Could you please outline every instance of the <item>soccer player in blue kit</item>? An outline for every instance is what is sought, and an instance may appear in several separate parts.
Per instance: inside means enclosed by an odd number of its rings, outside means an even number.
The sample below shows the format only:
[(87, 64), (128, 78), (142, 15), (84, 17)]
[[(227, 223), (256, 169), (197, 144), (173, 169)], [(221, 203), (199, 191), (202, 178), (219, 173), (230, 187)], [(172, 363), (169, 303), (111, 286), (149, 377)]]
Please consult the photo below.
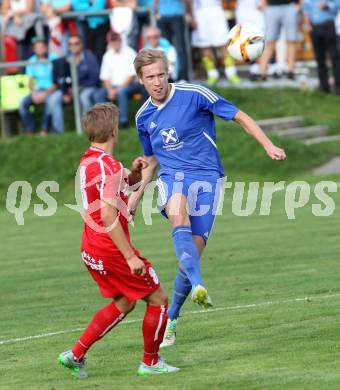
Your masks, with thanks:
[(159, 203), (159, 207), (169, 220), (172, 227), (172, 237), (179, 265), (174, 284), (174, 289), (171, 306), (168, 312), (168, 321), (162, 347), (172, 345), (176, 338), (176, 327), (180, 309), (190, 292), (192, 300), (204, 308), (209, 308), (212, 304), (200, 272), (200, 258), (210, 234), (216, 214), (221, 184), (224, 173), (216, 143), (216, 131), (214, 114), (227, 121), (233, 120), (239, 124), (262, 145), (268, 156), (274, 160), (284, 160), (286, 156), (284, 150), (275, 146), (251, 118), (225, 99), (214, 92), (202, 86), (191, 84), (173, 84), (168, 82), (168, 62), (162, 50), (143, 49), (137, 55), (134, 62), (135, 70), (141, 84), (143, 84), (150, 96), (136, 114), (136, 124), (141, 144), (144, 150), (144, 156), (149, 165), (143, 172), (143, 181), (139, 189), (130, 196), (129, 203), (130, 213), (134, 214), (146, 186), (152, 179), (158, 164), (160, 165), (157, 182)]

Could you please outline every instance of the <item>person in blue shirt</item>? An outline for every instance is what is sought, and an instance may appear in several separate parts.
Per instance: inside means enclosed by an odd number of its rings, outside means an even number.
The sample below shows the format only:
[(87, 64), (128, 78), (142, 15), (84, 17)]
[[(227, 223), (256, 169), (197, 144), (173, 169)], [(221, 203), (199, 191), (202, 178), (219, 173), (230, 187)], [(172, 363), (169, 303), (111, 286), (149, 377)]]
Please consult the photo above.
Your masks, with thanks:
[(170, 309), (168, 313), (169, 319), (165, 336), (163, 342), (163, 346), (172, 345), (175, 340), (175, 331), (180, 309), (190, 292), (192, 300), (206, 309), (212, 305), (200, 273), (200, 258), (210, 234), (218, 206), (218, 201), (224, 174), (216, 143), (216, 131), (214, 114), (227, 121), (233, 120), (239, 124), (262, 145), (269, 157), (274, 160), (282, 160), (286, 158), (284, 150), (275, 146), (251, 118), (221, 96), (202, 86), (190, 84), (172, 84), (168, 82), (168, 61), (163, 51), (148, 49), (144, 49), (139, 52), (134, 61), (135, 70), (140, 82), (151, 96), (136, 114), (136, 124), (148, 167), (143, 170), (143, 180), (139, 190), (130, 195), (129, 204), (130, 213), (134, 215), (147, 184), (151, 181), (157, 165), (161, 165), (157, 182), (159, 197), (159, 206), (168, 218), (173, 230), (172, 235), (179, 266), (174, 283), (174, 292)]
[(175, 48), (178, 55), (179, 63), (178, 80), (189, 80), (189, 63), (188, 59), (190, 50), (188, 46), (187, 31), (187, 27), (185, 17), (186, 12), (191, 13), (191, 8), (187, 1), (179, 0), (154, 0), (154, 11), (156, 16), (158, 28), (162, 31), (162, 36), (168, 40)]
[[(78, 32), (83, 42), (84, 47), (92, 51), (97, 57), (100, 63), (106, 50), (106, 35), (110, 29), (109, 20), (108, 16), (101, 15), (82, 18), (77, 18), (77, 24)], [(107, 8), (107, 0), (72, 0), (71, 2), (73, 11), (101, 11)]]
[(337, 38), (335, 26), (335, 21), (337, 13), (340, 9), (340, 0), (327, 0), (323, 1), (317, 0), (305, 0), (303, 7), (306, 21), (310, 28), (311, 36), (318, 68), (319, 87), (321, 91), (327, 93), (331, 92), (329, 83), (327, 61), (327, 55), (328, 53), (331, 60), (333, 73), (335, 81), (335, 93), (340, 95), (340, 54), (337, 45)]
[(164, 51), (168, 60), (169, 66), (169, 73), (171, 81), (176, 81), (178, 77), (178, 58), (176, 50), (173, 45), (171, 45), (169, 41), (161, 36), (161, 31), (157, 27), (153, 26), (149, 26), (149, 27), (145, 29), (145, 41), (144, 48), (156, 49)]
[(36, 37), (32, 39), (34, 55), (29, 60), (29, 64), (26, 68), (26, 74), (30, 77), (29, 82), (30, 94), (23, 98), (20, 104), (19, 111), (25, 133), (32, 134), (36, 129), (35, 118), (30, 106), (44, 104), (41, 123), (41, 130), (43, 134), (47, 134), (51, 120), (52, 130), (57, 133), (62, 133), (64, 130), (64, 123), (62, 119), (62, 102), (56, 102), (53, 93), (55, 89), (52, 76), (52, 63), (44, 63), (34, 64), (39, 60), (45, 60), (54, 61), (57, 57), (54, 53), (48, 53), (47, 46), (44, 37)]

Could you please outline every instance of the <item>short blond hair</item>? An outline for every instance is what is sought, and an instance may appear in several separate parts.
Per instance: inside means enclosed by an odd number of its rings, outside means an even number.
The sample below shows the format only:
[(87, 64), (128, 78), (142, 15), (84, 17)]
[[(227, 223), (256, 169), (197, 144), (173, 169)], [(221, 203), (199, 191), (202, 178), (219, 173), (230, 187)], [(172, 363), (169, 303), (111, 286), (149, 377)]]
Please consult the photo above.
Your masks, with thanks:
[(112, 133), (113, 129), (118, 130), (119, 114), (119, 110), (117, 106), (111, 103), (100, 103), (95, 105), (87, 112), (83, 115), (82, 120), (82, 125), (85, 132), (90, 142), (94, 142), (103, 143), (107, 141)]
[(160, 60), (164, 62), (166, 72), (168, 73), (169, 69), (169, 63), (167, 58), (165, 54), (162, 50), (150, 49), (143, 49), (141, 50), (140, 50), (136, 57), (134, 61), (134, 65), (137, 76), (140, 77), (142, 76), (142, 68), (145, 66), (150, 65)]

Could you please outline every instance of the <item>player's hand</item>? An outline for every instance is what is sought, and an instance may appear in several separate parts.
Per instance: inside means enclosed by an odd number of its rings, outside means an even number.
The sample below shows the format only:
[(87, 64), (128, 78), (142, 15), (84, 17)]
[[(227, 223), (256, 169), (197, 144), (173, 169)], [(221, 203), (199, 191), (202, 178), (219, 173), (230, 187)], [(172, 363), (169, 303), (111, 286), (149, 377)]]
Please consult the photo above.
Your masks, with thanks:
[(284, 150), (272, 144), (265, 148), (268, 155), (271, 159), (280, 161), (286, 159), (286, 155)]
[(146, 274), (146, 268), (144, 263), (138, 256), (134, 255), (133, 255), (126, 260), (128, 265), (130, 269), (132, 274), (135, 274), (143, 276)]
[(131, 171), (134, 172), (140, 173), (141, 171), (149, 166), (149, 163), (142, 157), (137, 157), (137, 158), (133, 160), (132, 164)]

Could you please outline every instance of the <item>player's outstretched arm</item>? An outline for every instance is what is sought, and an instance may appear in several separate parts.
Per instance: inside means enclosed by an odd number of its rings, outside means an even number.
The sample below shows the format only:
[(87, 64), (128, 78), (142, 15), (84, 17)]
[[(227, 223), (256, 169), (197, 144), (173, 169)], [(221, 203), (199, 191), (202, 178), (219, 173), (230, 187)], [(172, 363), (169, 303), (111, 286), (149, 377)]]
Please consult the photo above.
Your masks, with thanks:
[(144, 275), (146, 272), (146, 270), (144, 262), (136, 256), (133, 249), (126, 238), (122, 227), (120, 223), (116, 207), (112, 206), (112, 199), (108, 199), (101, 202), (101, 219), (104, 225), (109, 236), (115, 245), (119, 250), (125, 258), (130, 269), (132, 274), (139, 274)]
[(129, 210), (131, 214), (131, 215), (135, 215), (138, 205), (143, 195), (145, 189), (147, 185), (151, 182), (158, 164), (158, 162), (155, 156), (144, 156), (143, 158), (146, 162), (147, 163), (147, 167), (146, 168), (142, 170), (142, 180), (139, 189), (131, 194), (128, 203)]
[(263, 147), (270, 158), (274, 160), (286, 160), (286, 155), (284, 150), (274, 145), (271, 141), (257, 124), (254, 120), (245, 113), (241, 111), (238, 111), (233, 120), (241, 126), (242, 126), (245, 131), (256, 139)]

